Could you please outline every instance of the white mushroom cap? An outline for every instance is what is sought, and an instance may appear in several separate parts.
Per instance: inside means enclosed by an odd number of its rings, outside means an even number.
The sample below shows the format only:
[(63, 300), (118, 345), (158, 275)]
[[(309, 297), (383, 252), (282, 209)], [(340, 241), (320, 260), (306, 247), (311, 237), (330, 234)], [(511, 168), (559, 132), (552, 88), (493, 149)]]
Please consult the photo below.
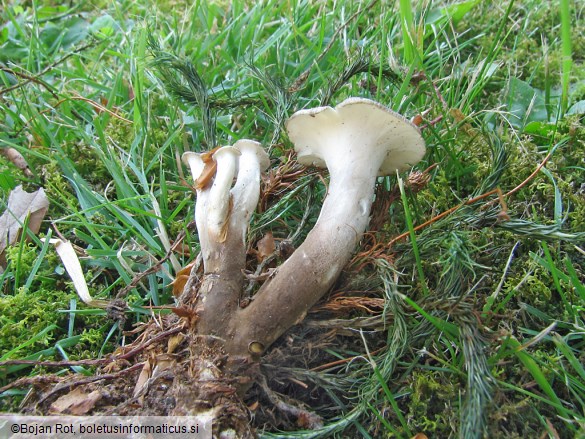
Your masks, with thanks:
[(244, 155), (250, 155), (256, 157), (255, 161), (259, 164), (259, 168), (261, 172), (266, 171), (270, 165), (270, 160), (268, 155), (260, 143), (252, 140), (246, 139), (240, 139), (233, 144), (233, 147), (239, 150), (242, 155), (239, 160), (241, 168), (241, 164), (244, 159)]
[(289, 118), (286, 124), (286, 129), (298, 155), (297, 159), (301, 164), (322, 167), (332, 167), (336, 155), (341, 161), (346, 156), (356, 156), (360, 151), (351, 150), (367, 145), (368, 150), (363, 149), (363, 154), (370, 154), (375, 150), (378, 154), (382, 148), (385, 152), (380, 168), (376, 171), (378, 176), (388, 175), (405, 170), (419, 161), (425, 153), (425, 144), (418, 127), (399, 114), (394, 112), (374, 101), (362, 98), (349, 98), (333, 108), (327, 106), (298, 111)]
[(184, 164), (188, 165), (191, 171), (193, 179), (195, 180), (199, 177), (205, 166), (205, 164), (201, 156), (201, 154), (190, 151), (185, 151), (182, 156), (182, 160)]

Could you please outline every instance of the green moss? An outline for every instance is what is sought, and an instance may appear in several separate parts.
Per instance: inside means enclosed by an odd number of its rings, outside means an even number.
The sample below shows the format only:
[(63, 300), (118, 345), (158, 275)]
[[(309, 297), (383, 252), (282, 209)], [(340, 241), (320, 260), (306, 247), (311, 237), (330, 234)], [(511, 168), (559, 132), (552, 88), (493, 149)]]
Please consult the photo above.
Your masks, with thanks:
[[(59, 312), (60, 309), (67, 309), (69, 305), (69, 300), (75, 296), (70, 293), (48, 289), (37, 289), (27, 292), (21, 287), (15, 294), (0, 296), (0, 355), (4, 355), (9, 351), (30, 341), (35, 340), (15, 353), (16, 357), (25, 357), (49, 346), (55, 339), (61, 328), (65, 327), (67, 315)], [(56, 328), (38, 338), (38, 334), (55, 324)]]
[[(530, 274), (522, 278), (523, 282), (522, 286), (519, 289), (519, 293), (517, 296), (527, 303), (528, 303), (540, 309), (547, 306), (550, 302), (552, 297), (551, 284), (543, 282), (539, 274)], [(505, 285), (504, 291), (507, 293), (512, 289), (519, 285), (521, 279), (510, 279)]]
[(70, 213), (69, 207), (77, 205), (78, 201), (73, 190), (56, 161), (50, 161), (45, 164), (42, 169), (43, 185), (47, 196), (50, 201), (50, 212), (51, 216), (56, 217)]
[(522, 439), (528, 437), (537, 437), (540, 432), (535, 430), (532, 426), (540, 424), (533, 411), (533, 401), (529, 398), (506, 399), (511, 395), (497, 394), (494, 403), (495, 410), (490, 410), (490, 419), (487, 425), (488, 432), (486, 437), (492, 438), (513, 439)]
[[(498, 42), (502, 44), (499, 59), (507, 65), (513, 66), (515, 70), (515, 76), (522, 79), (529, 80), (534, 87), (544, 89), (547, 84), (559, 84), (562, 58), (560, 47), (560, 15), (558, 2), (544, 2), (537, 0), (531, 0), (517, 3), (512, 8), (510, 20), (512, 29), (506, 40)], [(496, 34), (495, 29), (499, 24), (494, 18), (493, 8), (504, 8), (502, 4), (495, 2), (481, 2), (458, 24), (458, 29), (463, 30), (469, 35), (483, 35), (478, 41), (478, 45), (473, 47), (473, 53), (486, 53), (495, 43), (494, 38)], [(574, 82), (585, 78), (585, 69), (581, 68), (585, 51), (585, 33), (575, 31), (583, 26), (583, 17), (575, 10), (572, 20), (572, 27), (574, 31), (571, 39), (574, 65), (572, 70)], [(545, 67), (545, 59), (549, 65)]]
[[(48, 250), (28, 290), (22, 285), (29, 275), (38, 258), (38, 248), (30, 243), (21, 249), (17, 246), (9, 246), (6, 250), (8, 281), (3, 284), (3, 291), (0, 295), (0, 357), (13, 349), (23, 346), (10, 358), (23, 358), (53, 345), (54, 342), (68, 336), (70, 314), (61, 311), (69, 309), (71, 300), (78, 298), (66, 273), (61, 276), (56, 274), (56, 268), (61, 266), (61, 262), (55, 251)], [(76, 316), (74, 334), (82, 334), (81, 344), (76, 350), (72, 350), (72, 358), (94, 356), (89, 351), (83, 354), (83, 349), (98, 350), (103, 342), (103, 329), (104, 317), (100, 315), (80, 317)], [(13, 285), (16, 280), (14, 274), (17, 266), (20, 277), (20, 285)], [(93, 285), (92, 291), (94, 295), (100, 285)], [(89, 272), (85, 275), (89, 278), (94, 276)], [(43, 334), (48, 328), (52, 328)]]
[(461, 388), (461, 383), (448, 380), (448, 375), (432, 371), (414, 371), (411, 378), (410, 398), (407, 417), (411, 431), (422, 432), (433, 437), (448, 437), (453, 433), (451, 426), (453, 419), (457, 419), (456, 411), (457, 407), (453, 406), (458, 401)]

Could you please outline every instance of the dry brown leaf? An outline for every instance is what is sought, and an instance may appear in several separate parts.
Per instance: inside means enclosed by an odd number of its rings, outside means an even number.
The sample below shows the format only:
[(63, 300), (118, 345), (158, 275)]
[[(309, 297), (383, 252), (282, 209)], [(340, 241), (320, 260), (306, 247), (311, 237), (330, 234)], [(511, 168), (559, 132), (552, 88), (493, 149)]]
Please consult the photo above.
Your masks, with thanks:
[(177, 315), (178, 316), (184, 318), (186, 318), (191, 321), (197, 317), (197, 313), (193, 309), (186, 307), (170, 307), (171, 311)]
[(174, 297), (179, 297), (182, 293), (187, 282), (190, 276), (186, 275), (178, 275), (171, 284), (172, 286), (172, 293)]
[(182, 243), (171, 242), (174, 253), (178, 254), (182, 256), (190, 256), (191, 252), (191, 249), (189, 245)]
[(200, 175), (195, 182), (195, 188), (201, 190), (205, 189), (212, 181), (212, 179), (215, 175), (217, 168), (217, 163), (211, 157), (208, 161), (204, 159), (205, 163), (204, 169)]
[(414, 125), (419, 126), (422, 124), (423, 120), (423, 119), (422, 115), (419, 114), (415, 116), (411, 119), (411, 121)]
[(138, 396), (145, 386), (151, 376), (152, 370), (152, 366), (150, 360), (147, 360), (144, 365), (138, 378), (134, 389), (133, 396), (135, 398)]
[(177, 272), (176, 276), (185, 275), (190, 275), (192, 269), (195, 264), (195, 261), (194, 261), (190, 263)]
[(186, 336), (182, 333), (178, 333), (170, 337), (167, 344), (167, 354), (171, 354), (175, 352), (176, 348), (181, 344), (185, 337)]
[(56, 414), (69, 414), (79, 416), (85, 415), (91, 410), (92, 410), (98, 401), (102, 398), (102, 394), (97, 389), (88, 394), (81, 389), (77, 388), (67, 394), (60, 397), (51, 405), (51, 411)]
[(157, 377), (161, 375), (164, 371), (172, 367), (176, 363), (176, 359), (172, 355), (166, 354), (158, 354), (155, 359), (155, 366), (153, 369), (153, 377)]
[(0, 217), (0, 266), (5, 266), (3, 254), (6, 247), (15, 243), (19, 238), (23, 226), (28, 216), (28, 228), (32, 233), (37, 234), (40, 229), (41, 225), (49, 206), (49, 202), (42, 187), (34, 192), (30, 193), (26, 192), (21, 186), (17, 186), (9, 195), (6, 211)]
[(257, 246), (257, 256), (260, 261), (264, 260), (267, 257), (273, 254), (275, 250), (275, 243), (272, 232), (268, 231), (263, 238), (258, 241)]
[(195, 265), (195, 260), (187, 265), (177, 272), (175, 278), (171, 284), (172, 286), (172, 292), (175, 297), (179, 297), (182, 293), (187, 282), (194, 265)]

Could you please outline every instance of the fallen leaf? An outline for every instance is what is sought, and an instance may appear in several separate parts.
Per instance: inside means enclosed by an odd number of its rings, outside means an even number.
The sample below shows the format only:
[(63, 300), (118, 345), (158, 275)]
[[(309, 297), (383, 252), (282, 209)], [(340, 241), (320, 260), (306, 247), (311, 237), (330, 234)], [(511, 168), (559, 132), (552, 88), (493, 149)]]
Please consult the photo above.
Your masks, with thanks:
[(273, 254), (275, 250), (275, 243), (272, 232), (268, 231), (263, 238), (258, 241), (257, 246), (257, 256), (260, 261), (264, 260), (267, 257)]
[(323, 422), (320, 416), (318, 415), (302, 409), (300, 409), (297, 419), (297, 425), (303, 429), (315, 430), (323, 427)]
[(190, 263), (177, 272), (177, 276), (184, 275), (190, 275), (192, 269), (195, 264), (195, 261), (194, 261)]
[[(148, 381), (151, 376), (152, 370), (152, 366), (150, 360), (147, 360), (144, 365), (138, 378), (134, 389), (133, 396), (135, 398), (140, 395), (140, 394), (146, 385)], [(139, 402), (142, 403), (142, 401)]]
[(190, 256), (191, 252), (190, 246), (186, 245), (188, 244), (171, 242), (174, 252), (182, 256)]
[(186, 336), (182, 333), (178, 333), (170, 337), (167, 344), (167, 354), (171, 354), (175, 352), (176, 348), (182, 343)]
[(3, 254), (6, 247), (15, 243), (19, 238), (23, 226), (28, 218), (28, 228), (32, 233), (37, 234), (40, 228), (49, 206), (49, 202), (42, 187), (34, 192), (30, 193), (26, 192), (20, 185), (10, 192), (7, 204), (7, 209), (0, 217), (0, 266), (5, 266)]
[(73, 282), (74, 287), (79, 296), (84, 303), (92, 305), (96, 304), (90, 295), (83, 271), (78, 257), (70, 241), (63, 241), (60, 239), (50, 239), (49, 242), (54, 245), (57, 252), (61, 259), (66, 270)]
[(411, 119), (411, 121), (414, 125), (419, 126), (422, 124), (423, 120), (423, 119), (422, 115), (419, 114), (415, 116)]
[(96, 403), (102, 398), (102, 394), (97, 390), (95, 390), (90, 393), (86, 393), (79, 388), (78, 388), (60, 397), (52, 404), (50, 408), (53, 413), (65, 413), (78, 416), (81, 416), (86, 414), (95, 407)]
[(172, 286), (172, 292), (173, 296), (178, 298), (182, 293), (187, 282), (190, 276), (186, 275), (178, 275), (171, 284)]
[(193, 310), (187, 307), (170, 307), (171, 311), (180, 317), (186, 318), (189, 320), (191, 320), (197, 317), (197, 313)]
[(155, 365), (153, 369), (152, 376), (153, 378), (157, 378), (159, 376), (165, 371), (169, 369), (176, 364), (176, 359), (172, 355), (164, 354), (160, 354), (155, 357)]

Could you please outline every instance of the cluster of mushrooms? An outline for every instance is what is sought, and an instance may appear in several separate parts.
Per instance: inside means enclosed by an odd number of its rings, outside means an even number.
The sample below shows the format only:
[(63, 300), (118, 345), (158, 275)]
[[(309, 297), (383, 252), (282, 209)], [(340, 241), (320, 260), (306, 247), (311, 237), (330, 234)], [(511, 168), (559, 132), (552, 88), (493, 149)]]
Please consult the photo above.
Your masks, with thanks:
[[(203, 308), (211, 307), (225, 313), (227, 329), (221, 336), (227, 338), (228, 351), (244, 354), (260, 354), (286, 330), (303, 319), (308, 311), (331, 287), (349, 260), (368, 224), (377, 178), (405, 170), (417, 163), (425, 154), (425, 144), (418, 127), (400, 115), (373, 101), (361, 98), (349, 98), (335, 107), (321, 107), (297, 111), (286, 121), (286, 129), (301, 164), (328, 169), (330, 176), (328, 188), (317, 222), (304, 241), (262, 286), (248, 306), (242, 309), (238, 303), (242, 280), (236, 279), (234, 287), (221, 288), (225, 293), (217, 293), (217, 288), (207, 287), (209, 294), (199, 299)], [(201, 249), (205, 276), (212, 278), (242, 278), (242, 270), (245, 266), (247, 228), (260, 196), (260, 176), (270, 165), (269, 158), (261, 144), (251, 140), (239, 140), (232, 146), (224, 146), (211, 153), (185, 152), (182, 160), (189, 166), (196, 184), (197, 196), (195, 217)]]

